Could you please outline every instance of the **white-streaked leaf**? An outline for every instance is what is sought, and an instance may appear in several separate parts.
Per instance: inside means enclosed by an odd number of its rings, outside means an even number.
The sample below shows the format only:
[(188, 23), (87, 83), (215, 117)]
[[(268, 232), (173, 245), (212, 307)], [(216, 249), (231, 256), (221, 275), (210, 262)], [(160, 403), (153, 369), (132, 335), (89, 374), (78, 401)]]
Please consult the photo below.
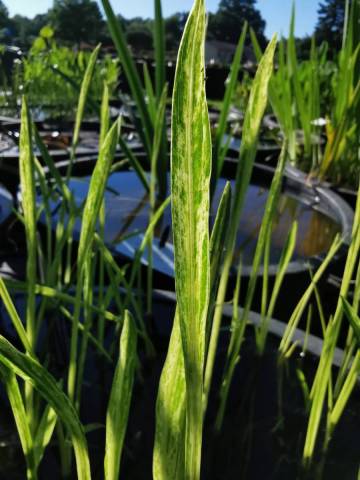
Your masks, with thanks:
[(121, 456), (128, 418), (132, 393), (137, 357), (136, 349), (137, 341), (137, 336), (135, 324), (129, 312), (125, 311), (124, 323), (120, 340), (120, 347), (119, 358), (114, 377), (107, 411), (106, 422), (106, 447), (104, 463), (105, 476), (105, 480), (118, 480), (119, 477)]
[(89, 189), (83, 213), (81, 230), (79, 242), (78, 259), (78, 267), (80, 271), (83, 267), (86, 256), (92, 244), (92, 240), (94, 233), (108, 177), (115, 152), (120, 130), (121, 121), (119, 118), (113, 125), (107, 134), (103, 143), (101, 146), (98, 159), (90, 181)]
[[(186, 389), (184, 363), (178, 314), (176, 312), (167, 355), (160, 379), (156, 408), (156, 422), (153, 464), (153, 475), (155, 480), (163, 480), (170, 478), (181, 480), (184, 474), (184, 451), (186, 396)], [(221, 260), (225, 234), (228, 224), (231, 195), (230, 183), (226, 183), (219, 205), (210, 240), (211, 264), (210, 286), (211, 292), (215, 289), (221, 265)]]
[(34, 453), (34, 444), (29, 425), (29, 423), (25, 408), (24, 403), (15, 374), (12, 372), (11, 368), (8, 368), (0, 363), (0, 376), (5, 386), (6, 391), (14, 417), (20, 441), (26, 461), (27, 467), (27, 478), (32, 480), (37, 478), (37, 464)]
[(98, 55), (101, 45), (98, 45), (91, 54), (82, 82), (76, 113), (73, 137), (73, 148), (76, 148), (79, 138), (81, 125), (83, 118), (87, 99), (89, 90), (95, 67)]
[(205, 348), (205, 334), (210, 281), (209, 238), (209, 185), (211, 166), (211, 134), (205, 92), (204, 69), (204, 41), (206, 24), (204, 0), (196, 0), (190, 13), (179, 48), (173, 95), (172, 125), (171, 167), (172, 217), (174, 241), (175, 279), (177, 298), (177, 305), (184, 358), (186, 385), (186, 399), (185, 478), (198, 479), (200, 474), (203, 416), (202, 411), (203, 379)]
[(37, 245), (36, 226), (35, 180), (34, 175), (35, 170), (34, 159), (32, 148), (32, 142), (31, 125), (27, 103), (24, 97), (22, 102), (21, 123), (19, 164), (21, 192), (21, 203), (23, 211), (27, 250), (27, 258), (26, 269), (28, 290), (27, 291), (26, 318), (26, 328), (28, 339), (32, 348), (33, 348), (35, 340), (35, 294), (36, 272)]

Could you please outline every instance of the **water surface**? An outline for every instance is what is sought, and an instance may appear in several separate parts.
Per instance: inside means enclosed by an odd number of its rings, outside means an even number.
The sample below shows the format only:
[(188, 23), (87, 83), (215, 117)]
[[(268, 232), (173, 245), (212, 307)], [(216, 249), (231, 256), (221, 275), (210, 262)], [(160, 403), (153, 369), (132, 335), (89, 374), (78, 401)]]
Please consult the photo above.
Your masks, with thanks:
[[(106, 213), (105, 236), (106, 242), (114, 247), (116, 251), (131, 258), (140, 245), (149, 221), (150, 212), (148, 195), (134, 171), (123, 172), (114, 173), (109, 177), (105, 195)], [(271, 263), (276, 264), (279, 260), (289, 231), (293, 222), (298, 221), (298, 235), (293, 260), (304, 260), (327, 252), (336, 234), (340, 231), (340, 226), (323, 213), (302, 202), (289, 194), (283, 193), (280, 197), (273, 230), (270, 258)], [(243, 265), (248, 266), (252, 264), (254, 253), (268, 194), (268, 189), (252, 183), (248, 189), (236, 241), (236, 253), (235, 264), (241, 253)], [(173, 275), (173, 250), (171, 226), (171, 212), (169, 206), (155, 230), (155, 237), (153, 246), (154, 254), (154, 267), (165, 273)], [(72, 178), (69, 185), (75, 196), (77, 204), (81, 205), (85, 200), (88, 190), (90, 177)], [(213, 203), (210, 221), (212, 226), (221, 194), (226, 183), (225, 179), (219, 179)], [(76, 225), (76, 229), (80, 231), (80, 218)]]

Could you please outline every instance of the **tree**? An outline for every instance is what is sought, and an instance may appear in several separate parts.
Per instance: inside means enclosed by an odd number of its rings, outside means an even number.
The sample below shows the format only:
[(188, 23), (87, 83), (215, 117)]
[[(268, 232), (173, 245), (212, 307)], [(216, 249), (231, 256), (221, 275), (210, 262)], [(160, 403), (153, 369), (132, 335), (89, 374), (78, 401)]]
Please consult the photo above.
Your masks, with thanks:
[(143, 19), (139, 17), (136, 17), (127, 22), (126, 31), (126, 36), (128, 43), (132, 46), (134, 50), (138, 51), (147, 50), (151, 50), (153, 47), (152, 22), (151, 20)]
[(315, 34), (318, 42), (320, 43), (324, 41), (328, 41), (329, 47), (333, 50), (337, 50), (341, 48), (345, 13), (345, 0), (324, 0), (320, 5), (318, 11), (318, 21), (316, 27)]
[(34, 39), (38, 36), (40, 31), (43, 27), (49, 23), (49, 18), (48, 14), (40, 14), (31, 19), (20, 15), (16, 15), (11, 19), (15, 32), (15, 38), (14, 40), (16, 44), (22, 47), (28, 48), (32, 43)]
[(188, 13), (180, 13), (178, 12), (165, 19), (166, 44), (167, 50), (176, 50), (180, 42), (181, 38), (185, 25), (187, 19)]
[(14, 35), (14, 31), (13, 26), (6, 7), (2, 1), (0, 0), (0, 41), (3, 43), (11, 43), (12, 39)]
[(208, 28), (209, 36), (214, 39), (231, 43), (236, 44), (240, 36), (243, 25), (246, 20), (255, 32), (259, 41), (262, 45), (266, 43), (264, 32), (266, 24), (256, 6), (256, 0), (221, 0), (217, 12), (209, 17), (209, 24)]
[(0, 0), (0, 28), (5, 28), (8, 26), (9, 22), (9, 16), (8, 11), (6, 7), (2, 1)]
[(89, 0), (55, 0), (53, 8), (50, 13), (51, 21), (56, 33), (56, 37), (67, 42), (77, 43), (84, 42), (94, 44), (98, 42), (102, 34), (104, 27), (104, 22), (98, 5), (95, 1)]

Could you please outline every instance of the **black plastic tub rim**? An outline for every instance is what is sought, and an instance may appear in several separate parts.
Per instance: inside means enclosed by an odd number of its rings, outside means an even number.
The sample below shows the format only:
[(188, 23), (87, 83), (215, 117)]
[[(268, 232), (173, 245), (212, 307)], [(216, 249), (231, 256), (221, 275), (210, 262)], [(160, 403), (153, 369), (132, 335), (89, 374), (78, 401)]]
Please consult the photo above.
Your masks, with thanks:
[[(307, 352), (320, 359), (324, 343), (324, 340), (313, 334), (296, 327), (294, 330), (292, 337), (292, 342), (298, 344), (299, 348), (306, 348), (306, 352)], [(284, 322), (274, 318), (270, 318), (269, 323), (268, 332), (281, 340), (288, 325)], [(176, 296), (175, 292), (164, 290), (154, 290), (153, 297), (155, 300), (168, 302), (176, 305)], [(250, 311), (248, 317), (249, 324), (255, 327), (259, 327), (263, 322), (263, 318), (260, 313), (254, 311)], [(342, 367), (344, 351), (337, 346), (334, 351), (333, 362), (333, 366), (341, 368)], [(233, 318), (233, 305), (224, 304), (222, 310), (223, 316), (230, 320)], [(243, 307), (238, 307), (239, 317), (240, 318), (244, 311)]]
[[(351, 240), (354, 213), (352, 209), (343, 199), (330, 189), (318, 182), (311, 182), (303, 172), (287, 164), (284, 173), (282, 191), (286, 191), (288, 195), (298, 200), (312, 209), (325, 215), (339, 225), (341, 234), (342, 245), (333, 259), (332, 263), (341, 261), (345, 256)], [(315, 269), (320, 265), (326, 256), (326, 252), (303, 259), (301, 258), (292, 260), (288, 265), (287, 274), (309, 273), (309, 269)], [(253, 169), (252, 182), (261, 185), (269, 185), (275, 170), (273, 167), (256, 162)], [(75, 177), (88, 176), (97, 160), (97, 156), (85, 156), (77, 159), (73, 164)], [(237, 161), (228, 157), (225, 162), (225, 177), (233, 176)], [(69, 163), (68, 159), (55, 163), (61, 173), (66, 171)], [(278, 270), (278, 263), (269, 264), (268, 272), (270, 276), (275, 276)], [(250, 277), (252, 269), (252, 265), (244, 265), (242, 271), (243, 277)], [(264, 267), (260, 266), (258, 272), (258, 276), (262, 276)], [(125, 159), (121, 153), (117, 155), (116, 160)], [(138, 156), (146, 156), (139, 147)], [(111, 248), (115, 255), (121, 255), (115, 248)], [(47, 176), (51, 173), (44, 166), (44, 171)], [(233, 267), (231, 275), (235, 274), (235, 267)]]

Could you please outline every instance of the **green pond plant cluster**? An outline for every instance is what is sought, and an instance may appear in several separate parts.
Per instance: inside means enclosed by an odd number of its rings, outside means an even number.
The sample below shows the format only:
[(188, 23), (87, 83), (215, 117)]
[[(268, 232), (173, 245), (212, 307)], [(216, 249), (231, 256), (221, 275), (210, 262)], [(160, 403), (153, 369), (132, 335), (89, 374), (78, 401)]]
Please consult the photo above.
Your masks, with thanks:
[[(333, 61), (329, 59), (331, 53), (326, 42), (317, 47), (315, 36), (312, 40), (309, 59), (299, 62), (297, 58), (295, 35), (295, 7), (293, 7), (289, 35), (287, 41), (280, 40), (277, 59), (277, 70), (270, 83), (269, 98), (272, 110), (280, 124), (281, 130), (288, 140), (290, 162), (322, 180), (327, 179), (336, 184), (347, 184), (356, 189), (360, 169), (358, 151), (360, 92), (359, 25), (359, 5), (357, 1), (347, 1), (342, 47)], [(254, 32), (250, 31), (256, 57), (260, 59), (262, 54)]]
[[(209, 405), (221, 332), (226, 327), (229, 332), (225, 362), (218, 391), (214, 431), (222, 430), (235, 370), (241, 367), (241, 349), (251, 329), (259, 357), (264, 354), (269, 335), (269, 325), (277, 302), (285, 301), (279, 294), (295, 247), (298, 226), (295, 221), (286, 239), (273, 286), (269, 282), (271, 237), (286, 162), (309, 161), (311, 172), (325, 178), (330, 171), (340, 176), (342, 168), (351, 170), (353, 186), (359, 184), (359, 126), (356, 120), (359, 107), (358, 45), (354, 26), (359, 14), (360, 2), (352, 1), (336, 76), (333, 110), (326, 119), (327, 143), (324, 151), (313, 139), (319, 128), (311, 122), (322, 115), (320, 74), (326, 55), (313, 45), (310, 61), (302, 66), (297, 66), (294, 38), (294, 15), (287, 49), (274, 35), (263, 54), (251, 34), (259, 62), (247, 99), (234, 189), (225, 184), (213, 227), (208, 226), (215, 183), (220, 178), (228, 147), (222, 140), (227, 128), (227, 120), (236, 88), (247, 29), (245, 24), (233, 62), (214, 138), (211, 134), (205, 86), (205, 62), (206, 8), (204, 0), (194, 0), (179, 47), (171, 106), (171, 140), (169, 145), (166, 128), (165, 34), (160, 0), (155, 0), (155, 22), (154, 37), (156, 68), (154, 84), (145, 67), (143, 83), (127, 46), (124, 35), (108, 0), (101, 0), (118, 56), (118, 63), (112, 61), (108, 79), (99, 74), (99, 46), (89, 55), (73, 54), (51, 43), (51, 32), (44, 31), (24, 69), (29, 92), (22, 99), (19, 167), (21, 199), (17, 215), (25, 229), (27, 257), (25, 282), (0, 279), (0, 296), (17, 335), (17, 344), (0, 335), (0, 377), (10, 405), (26, 464), (26, 478), (39, 479), (39, 468), (48, 448), (56, 449), (63, 478), (95, 479), (87, 436), (91, 429), (104, 429), (103, 478), (110, 480), (122, 478), (121, 463), (129, 417), (146, 362), (158, 354), (147, 319), (153, 312), (152, 238), (166, 208), (171, 204), (175, 270), (176, 308), (167, 353), (157, 388), (155, 433), (152, 448), (153, 462), (152, 475), (155, 480), (196, 480), (201, 478), (204, 421)], [(278, 348), (278, 363), (284, 366), (298, 346), (293, 335), (302, 318), (311, 315), (310, 303), (315, 299), (322, 326), (323, 346), (320, 357), (314, 359), (316, 373), (314, 379), (299, 371), (306, 409), (306, 435), (303, 446), (303, 469), (311, 469), (315, 453), (327, 450), (357, 385), (360, 371), (360, 197), (358, 193), (353, 229), (335, 312), (326, 316), (318, 286), (329, 264), (342, 246), (342, 239), (337, 236), (320, 266), (309, 274), (309, 282), (289, 320)], [(258, 237), (244, 302), (239, 309), (242, 264), (240, 258), (232, 301), (233, 313), (229, 327), (224, 326), (223, 313), (236, 246), (236, 235), (257, 152), (263, 116), (270, 104), (282, 128), (281, 152), (272, 181)], [(141, 245), (127, 265), (118, 265), (104, 239), (106, 216), (104, 194), (118, 145), (124, 148), (130, 164), (148, 192), (151, 210)], [(79, 67), (78, 94), (71, 158), (66, 176), (62, 176), (44, 144), (29, 111), (29, 99), (37, 99), (31, 83), (39, 75), (46, 84), (43, 57), (66, 76), (74, 61)], [(98, 159), (92, 173), (85, 204), (78, 206), (68, 184), (76, 158), (76, 147), (89, 98), (97, 106), (100, 126)], [(139, 119), (138, 130), (148, 161), (142, 163), (122, 139), (122, 118), (111, 123), (109, 101), (119, 66), (126, 76)], [(113, 375), (102, 425), (82, 424), (85, 370), (93, 351)], [(55, 310), (70, 324), (66, 371), (59, 377), (49, 368), (49, 353), (40, 346), (41, 333)], [(261, 323), (254, 327), (249, 320), (256, 289), (261, 282)], [(332, 365), (342, 330), (347, 332), (341, 347), (343, 352), (340, 369)], [(27, 301), (22, 319), (12, 297), (23, 292)], [(62, 200), (53, 226), (51, 199), (60, 192)], [(71, 85), (61, 74), (54, 95), (63, 89), (67, 92)], [(146, 249), (149, 260), (146, 282), (140, 263)], [(296, 131), (300, 126), (303, 131), (303, 157), (299, 153)], [(80, 238), (75, 242), (73, 233), (77, 220), (81, 218)], [(39, 237), (39, 217), (45, 219), (45, 234)], [(170, 196), (167, 196), (167, 172), (170, 167)], [(34, 155), (34, 144), (40, 150), (42, 162)]]
[[(81, 84), (91, 52), (84, 50), (76, 50), (68, 47), (59, 45), (54, 38), (54, 32), (50, 26), (42, 28), (29, 51), (22, 61), (15, 62), (12, 79), (4, 88), (5, 94), (0, 97), (0, 104), (10, 116), (12, 110), (15, 114), (20, 103), (22, 95), (26, 95), (29, 105), (37, 108), (45, 117), (52, 118), (72, 119), (75, 113), (79, 91)], [(105, 81), (112, 95), (117, 86), (119, 75), (119, 59), (113, 59), (110, 54), (105, 54), (97, 61), (92, 80), (91, 87), (89, 91), (86, 114), (89, 116), (97, 114), (97, 104), (101, 97), (101, 92)]]

